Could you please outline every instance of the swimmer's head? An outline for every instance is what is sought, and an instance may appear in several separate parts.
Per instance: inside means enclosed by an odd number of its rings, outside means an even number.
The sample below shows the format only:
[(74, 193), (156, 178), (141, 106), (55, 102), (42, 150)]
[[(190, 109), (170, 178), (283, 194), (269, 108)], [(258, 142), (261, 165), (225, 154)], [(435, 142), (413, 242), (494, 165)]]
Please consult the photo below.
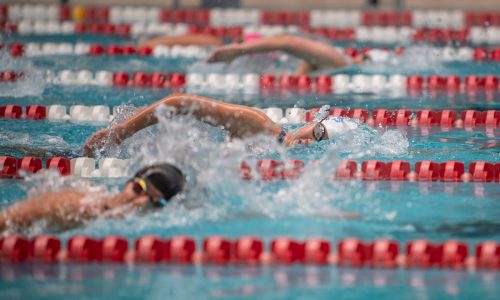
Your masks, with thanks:
[[(327, 140), (353, 127), (350, 123), (346, 125), (346, 123), (343, 118), (333, 117), (326, 116), (326, 117), (319, 121), (313, 122), (302, 127), (291, 133), (291, 138), (289, 138), (286, 144), (289, 146), (293, 146), (303, 144), (309, 144), (322, 141)], [(352, 123), (356, 126), (355, 123), (351, 122)]]
[(353, 58), (353, 62), (357, 64), (359, 64), (367, 62), (384, 62), (388, 60), (389, 58), (389, 51), (384, 50), (380, 49), (371, 49), (369, 50), (361, 53), (357, 55)]
[(185, 177), (181, 171), (176, 167), (167, 163), (163, 163), (146, 167), (138, 171), (129, 182), (129, 186), (136, 195), (141, 196), (147, 196), (149, 200), (154, 206), (162, 206), (178, 193), (181, 192), (185, 184)]

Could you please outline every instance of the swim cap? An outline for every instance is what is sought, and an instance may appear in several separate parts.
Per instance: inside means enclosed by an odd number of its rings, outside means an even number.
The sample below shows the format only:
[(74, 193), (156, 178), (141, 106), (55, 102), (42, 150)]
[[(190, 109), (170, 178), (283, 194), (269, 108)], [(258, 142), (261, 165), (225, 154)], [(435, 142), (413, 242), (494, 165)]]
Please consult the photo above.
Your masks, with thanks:
[(134, 177), (146, 180), (150, 184), (154, 186), (157, 190), (161, 192), (163, 199), (168, 200), (180, 192), (183, 188), (185, 184), (185, 177), (179, 169), (173, 165), (166, 163), (157, 164), (143, 168), (136, 173)]
[(328, 138), (332, 138), (334, 136), (342, 134), (350, 130), (357, 128), (357, 124), (354, 122), (346, 118), (338, 117), (332, 117), (323, 121), (322, 124), (324, 125), (328, 135)]
[(246, 42), (248, 42), (252, 41), (257, 40), (263, 37), (261, 34), (257, 33), (248, 33), (250, 34), (246, 34), (243, 36), (243, 40)]
[(377, 62), (383, 62), (388, 60), (389, 58), (389, 52), (385, 50), (379, 49), (371, 49), (365, 54), (368, 56), (370, 61)]

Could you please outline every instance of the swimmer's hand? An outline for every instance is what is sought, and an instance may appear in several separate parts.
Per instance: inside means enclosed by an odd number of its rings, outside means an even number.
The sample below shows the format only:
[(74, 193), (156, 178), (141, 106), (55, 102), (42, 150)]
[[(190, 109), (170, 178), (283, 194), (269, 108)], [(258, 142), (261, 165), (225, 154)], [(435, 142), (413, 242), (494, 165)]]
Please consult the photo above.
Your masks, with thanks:
[(118, 144), (122, 143), (115, 131), (109, 128), (104, 128), (94, 133), (88, 138), (83, 147), (83, 150), (88, 157), (94, 157), (96, 152), (97, 152), (105, 147), (110, 144)]
[(236, 58), (240, 56), (245, 54), (245, 52), (243, 48), (242, 48), (240, 44), (231, 44), (229, 45), (221, 46), (215, 50), (208, 56), (206, 60), (208, 63), (225, 62), (230, 62)]

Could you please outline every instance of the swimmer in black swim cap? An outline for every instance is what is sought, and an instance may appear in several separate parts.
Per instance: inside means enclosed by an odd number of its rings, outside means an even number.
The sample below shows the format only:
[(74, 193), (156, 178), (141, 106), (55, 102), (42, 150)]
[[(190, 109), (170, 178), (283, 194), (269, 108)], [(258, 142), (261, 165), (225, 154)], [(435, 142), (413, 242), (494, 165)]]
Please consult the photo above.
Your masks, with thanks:
[(29, 228), (34, 224), (43, 222), (46, 227), (58, 230), (64, 230), (76, 227), (83, 224), (87, 221), (100, 217), (106, 217), (120, 216), (136, 208), (159, 207), (163, 206), (175, 196), (183, 190), (185, 183), (185, 175), (176, 167), (167, 163), (163, 163), (146, 167), (138, 171), (132, 179), (128, 181), (123, 189), (115, 195), (109, 195), (101, 190), (91, 192), (89, 188), (75, 189), (67, 189), (57, 192), (50, 192), (20, 201), (13, 204), (0, 212), (0, 233), (5, 231), (14, 232)]
[(137, 172), (134, 177), (128, 182), (132, 184), (133, 191), (138, 195), (143, 193), (149, 197), (149, 201), (154, 207), (164, 206), (168, 201), (182, 190), (185, 184), (185, 178), (182, 172), (177, 167), (165, 163), (146, 167)]

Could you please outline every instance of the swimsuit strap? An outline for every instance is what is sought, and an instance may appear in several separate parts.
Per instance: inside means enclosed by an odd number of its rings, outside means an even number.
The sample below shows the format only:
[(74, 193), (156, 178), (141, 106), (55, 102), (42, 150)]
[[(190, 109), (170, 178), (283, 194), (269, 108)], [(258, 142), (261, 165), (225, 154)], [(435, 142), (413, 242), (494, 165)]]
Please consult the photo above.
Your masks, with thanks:
[(282, 128), (277, 138), (277, 142), (280, 144), (282, 144), (284, 141), (286, 135), (286, 131)]

